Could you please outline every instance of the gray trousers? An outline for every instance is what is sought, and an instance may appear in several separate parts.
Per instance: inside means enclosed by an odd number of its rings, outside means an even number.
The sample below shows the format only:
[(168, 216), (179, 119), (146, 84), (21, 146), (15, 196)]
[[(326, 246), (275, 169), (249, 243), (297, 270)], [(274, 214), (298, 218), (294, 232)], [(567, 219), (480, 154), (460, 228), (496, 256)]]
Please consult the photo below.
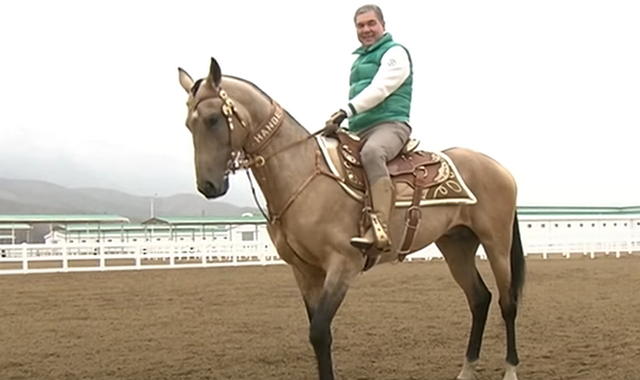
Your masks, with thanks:
[(381, 178), (389, 176), (386, 164), (397, 155), (408, 141), (410, 137), (412, 129), (407, 123), (391, 121), (382, 123), (358, 133), (363, 143), (360, 153), (362, 163), (370, 185), (376, 182)]

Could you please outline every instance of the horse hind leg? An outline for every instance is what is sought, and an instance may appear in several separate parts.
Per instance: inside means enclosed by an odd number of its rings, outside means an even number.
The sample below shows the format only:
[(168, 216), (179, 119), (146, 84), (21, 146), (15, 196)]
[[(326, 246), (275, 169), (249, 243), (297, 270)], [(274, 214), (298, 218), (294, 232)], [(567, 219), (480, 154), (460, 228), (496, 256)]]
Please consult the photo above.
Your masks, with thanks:
[(490, 292), (477, 270), (475, 262), (477, 250), (480, 242), (476, 235), (466, 227), (459, 227), (440, 238), (435, 242), (447, 263), (454, 280), (463, 290), (468, 302), (472, 316), (472, 323), (464, 363), (456, 380), (471, 380), (476, 379), (476, 368), (478, 363), (488, 312), (492, 297)]
[(524, 283), (525, 271), (525, 261), (519, 229), (517, 215), (515, 215), (512, 226), (504, 229), (510, 233), (495, 233), (489, 237), (481, 236), (481, 240), (494, 275), (499, 293), (499, 303), (506, 330), (506, 343), (505, 374), (502, 380), (517, 380), (516, 370), (519, 363), (516, 340), (516, 320), (520, 295)]

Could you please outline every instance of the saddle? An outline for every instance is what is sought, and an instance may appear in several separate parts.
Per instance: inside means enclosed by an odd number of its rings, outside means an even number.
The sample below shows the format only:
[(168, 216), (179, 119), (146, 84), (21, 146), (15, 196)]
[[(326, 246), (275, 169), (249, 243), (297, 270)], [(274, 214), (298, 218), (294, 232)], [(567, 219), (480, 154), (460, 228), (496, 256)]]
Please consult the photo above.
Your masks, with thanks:
[[(417, 185), (416, 180), (424, 187), (432, 186), (442, 182), (448, 174), (446, 166), (442, 167), (442, 158), (436, 153), (416, 149), (420, 142), (419, 140), (412, 138), (405, 145), (399, 154), (386, 164), (392, 180), (397, 187), (398, 183), (403, 183), (415, 190)], [(364, 169), (361, 162), (360, 153), (362, 142), (358, 137), (345, 131), (337, 131), (336, 136), (339, 142), (340, 157), (343, 161), (342, 166), (347, 170), (347, 179), (350, 185), (359, 190), (368, 193), (368, 186)], [(401, 200), (409, 200), (403, 197), (399, 194)], [(413, 190), (411, 196), (413, 198)]]
[[(422, 211), (421, 207), (431, 205), (475, 203), (476, 199), (464, 183), (450, 159), (442, 152), (434, 152), (417, 149), (420, 141), (412, 137), (397, 155), (386, 164), (395, 189), (395, 208), (406, 208), (404, 232), (398, 251), (399, 261), (403, 261), (411, 250), (417, 229), (422, 218)], [(346, 192), (363, 203), (365, 211), (371, 208), (371, 199), (365, 172), (361, 162), (360, 152), (362, 143), (359, 137), (344, 130), (339, 130), (330, 137), (318, 137), (323, 155), (333, 174), (341, 180), (341, 185)], [(373, 248), (369, 252), (365, 252), (367, 259), (364, 270), (366, 271), (375, 264), (380, 253)], [(364, 212), (360, 224), (360, 229), (363, 233), (370, 223)]]

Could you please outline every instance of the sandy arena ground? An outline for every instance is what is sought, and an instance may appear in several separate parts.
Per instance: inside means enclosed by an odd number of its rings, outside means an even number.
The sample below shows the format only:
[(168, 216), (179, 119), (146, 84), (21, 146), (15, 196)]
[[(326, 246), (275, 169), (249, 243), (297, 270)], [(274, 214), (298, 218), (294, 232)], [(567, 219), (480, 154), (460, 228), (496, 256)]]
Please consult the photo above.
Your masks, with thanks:
[[(316, 379), (315, 361), (307, 337), (307, 323), (303, 305), (288, 266), (155, 270), (132, 272), (46, 274), (0, 276), (0, 380), (35, 380), (116, 379), (120, 380), (287, 379)], [(521, 380), (579, 379), (584, 380), (640, 380), (640, 256), (583, 258), (576, 255), (569, 260), (528, 258), (528, 281), (518, 322)], [(470, 325), (470, 315), (461, 290), (454, 283), (443, 261), (380, 266), (360, 277), (334, 321), (334, 354), (337, 379), (371, 380), (416, 379), (451, 380), (458, 374)], [(494, 296), (481, 356), (480, 379), (501, 379), (504, 353), (504, 331), (497, 302)], [(495, 286), (487, 262), (477, 263), (495, 297)]]

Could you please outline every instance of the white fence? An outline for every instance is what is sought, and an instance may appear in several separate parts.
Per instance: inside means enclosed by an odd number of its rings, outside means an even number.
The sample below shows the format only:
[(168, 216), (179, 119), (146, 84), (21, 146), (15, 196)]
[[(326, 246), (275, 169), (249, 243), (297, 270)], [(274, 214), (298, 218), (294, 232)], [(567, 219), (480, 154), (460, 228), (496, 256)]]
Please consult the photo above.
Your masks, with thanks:
[(256, 243), (250, 244), (242, 243), (190, 244), (182, 242), (163, 242), (161, 243), (111, 243), (101, 244), (97, 243), (57, 244), (34, 244), (0, 245), (0, 274), (23, 273), (40, 273), (63, 272), (156, 269), (188, 267), (209, 267), (284, 264), (270, 245)]
[[(129, 270), (242, 266), (280, 265), (284, 264), (271, 244), (238, 242), (212, 243), (163, 242), (161, 243), (49, 244), (0, 245), (0, 274), (42, 273), (63, 272)], [(525, 251), (528, 256), (538, 255), (544, 259), (554, 256), (569, 258), (573, 255), (587, 255), (594, 259), (597, 253), (612, 254), (618, 257), (640, 251), (640, 238), (633, 235), (621, 236), (613, 235), (615, 239), (592, 238), (582, 237), (580, 241), (574, 239), (552, 242), (527, 242), (527, 237), (523, 237)], [(409, 256), (406, 261), (441, 259), (441, 252), (433, 244), (426, 248)], [(480, 259), (487, 259), (481, 246), (477, 254)]]

